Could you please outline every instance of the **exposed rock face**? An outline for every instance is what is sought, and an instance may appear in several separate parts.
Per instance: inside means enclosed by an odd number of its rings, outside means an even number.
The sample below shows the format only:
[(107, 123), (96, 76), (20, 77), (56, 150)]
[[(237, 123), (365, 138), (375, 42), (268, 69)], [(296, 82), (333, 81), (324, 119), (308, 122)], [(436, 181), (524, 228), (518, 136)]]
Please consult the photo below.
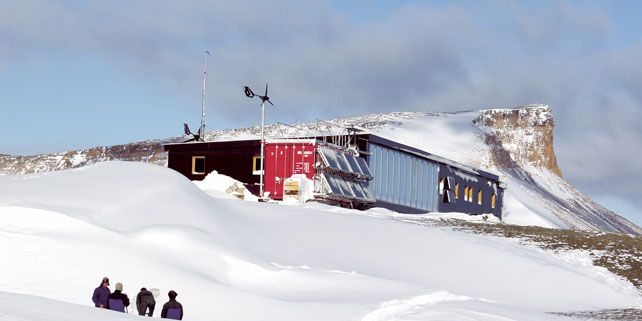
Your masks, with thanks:
[(104, 161), (116, 160), (144, 162), (152, 163), (162, 165), (166, 164), (167, 159), (167, 155), (162, 146), (163, 142), (159, 141), (147, 141), (142, 142), (104, 147), (98, 147), (85, 150), (71, 151), (49, 154), (22, 156), (0, 155), (0, 173), (13, 175), (14, 174), (22, 174), (46, 172), (58, 170), (72, 169)]
[(511, 163), (505, 158), (506, 154), (494, 155), (497, 167), (509, 169), (514, 166), (513, 162), (521, 166), (529, 165), (545, 168), (562, 177), (562, 173), (557, 164), (553, 144), (553, 135), (554, 121), (552, 113), (549, 107), (545, 105), (530, 105), (525, 107), (514, 109), (496, 109), (482, 110), (479, 115), (473, 121), (477, 126), (484, 127), (487, 137), (488, 143), (501, 146), (510, 156)]
[(595, 202), (562, 178), (561, 171), (557, 164), (553, 146), (553, 131), (554, 123), (551, 110), (545, 105), (531, 105), (513, 109), (497, 109), (483, 110), (473, 119), (473, 123), (481, 129), (485, 136), (483, 141), (491, 148), (492, 165), (503, 173), (502, 177), (509, 181), (514, 195), (520, 194), (533, 195), (552, 215), (552, 219), (561, 221), (565, 227), (574, 229), (613, 232), (642, 235), (642, 229), (636, 225)]

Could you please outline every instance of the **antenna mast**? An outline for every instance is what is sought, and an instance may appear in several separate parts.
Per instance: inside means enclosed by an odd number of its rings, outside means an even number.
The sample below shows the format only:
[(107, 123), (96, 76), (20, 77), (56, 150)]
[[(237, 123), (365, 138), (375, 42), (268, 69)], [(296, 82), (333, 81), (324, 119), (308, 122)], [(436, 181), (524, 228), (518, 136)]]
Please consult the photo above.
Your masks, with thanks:
[(206, 50), (204, 56), (203, 82), (202, 97), (202, 105), (201, 103), (202, 110), (201, 121), (199, 130), (200, 140), (203, 141), (205, 140), (205, 107), (206, 97), (207, 75), (207, 59), (210, 54), (210, 52)]

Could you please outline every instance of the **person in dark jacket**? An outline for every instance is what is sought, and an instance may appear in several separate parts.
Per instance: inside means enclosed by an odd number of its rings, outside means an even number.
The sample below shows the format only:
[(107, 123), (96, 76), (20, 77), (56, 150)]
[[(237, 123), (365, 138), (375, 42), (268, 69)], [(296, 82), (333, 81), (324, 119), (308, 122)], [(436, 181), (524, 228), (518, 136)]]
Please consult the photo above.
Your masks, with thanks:
[(163, 305), (163, 308), (161, 314), (161, 318), (173, 319), (178, 320), (182, 320), (183, 316), (183, 308), (181, 304), (176, 300), (177, 293), (172, 290), (168, 292), (169, 301)]
[(127, 295), (122, 292), (123, 286), (121, 283), (117, 283), (115, 287), (115, 291), (109, 295), (107, 304), (107, 308), (111, 310), (122, 312), (126, 312), (126, 307), (130, 306), (130, 301)]
[(106, 277), (104, 277), (100, 285), (95, 289), (92, 298), (92, 300), (97, 308), (107, 308), (108, 298), (111, 293), (109, 286), (109, 279)]
[(145, 315), (147, 310), (150, 309), (147, 315), (151, 317), (153, 313), (155, 305), (155, 300), (153, 294), (145, 288), (143, 287), (137, 295), (136, 300), (137, 310), (141, 316)]

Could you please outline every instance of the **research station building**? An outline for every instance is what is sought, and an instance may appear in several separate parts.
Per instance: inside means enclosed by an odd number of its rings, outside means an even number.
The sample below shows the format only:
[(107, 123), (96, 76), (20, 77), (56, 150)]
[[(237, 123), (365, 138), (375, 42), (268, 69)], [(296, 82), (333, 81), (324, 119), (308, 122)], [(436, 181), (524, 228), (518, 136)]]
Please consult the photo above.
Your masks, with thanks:
[[(503, 194), (505, 187), (497, 175), (484, 171), (369, 133), (356, 133), (338, 143), (324, 136), (273, 140), (265, 140), (264, 190), (270, 199), (281, 200), (288, 194), (288, 179), (296, 175), (307, 178), (313, 184), (314, 200), (354, 208), (382, 207), (402, 213), (414, 214), (432, 212), (461, 212), (473, 215), (490, 214), (502, 218)], [(213, 170), (242, 182), (253, 194), (259, 194), (260, 156), (261, 143), (259, 139), (248, 140), (179, 143), (163, 145), (168, 154), (168, 167), (181, 173), (191, 180), (201, 180)]]

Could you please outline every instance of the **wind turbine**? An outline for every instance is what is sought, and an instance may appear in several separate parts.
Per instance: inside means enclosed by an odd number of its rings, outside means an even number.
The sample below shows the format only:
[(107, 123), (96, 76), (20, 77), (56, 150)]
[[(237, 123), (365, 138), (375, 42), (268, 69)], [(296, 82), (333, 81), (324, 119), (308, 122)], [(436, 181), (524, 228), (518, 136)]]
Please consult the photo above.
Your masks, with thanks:
[(247, 97), (252, 98), (257, 97), (261, 99), (261, 144), (260, 167), (260, 189), (259, 198), (263, 200), (264, 188), (263, 180), (264, 178), (264, 151), (265, 147), (264, 130), (265, 108), (266, 101), (272, 105), (274, 104), (269, 100), (268, 91), (268, 83), (266, 83), (265, 92), (263, 96), (255, 94), (248, 86), (244, 86), (244, 92)]

